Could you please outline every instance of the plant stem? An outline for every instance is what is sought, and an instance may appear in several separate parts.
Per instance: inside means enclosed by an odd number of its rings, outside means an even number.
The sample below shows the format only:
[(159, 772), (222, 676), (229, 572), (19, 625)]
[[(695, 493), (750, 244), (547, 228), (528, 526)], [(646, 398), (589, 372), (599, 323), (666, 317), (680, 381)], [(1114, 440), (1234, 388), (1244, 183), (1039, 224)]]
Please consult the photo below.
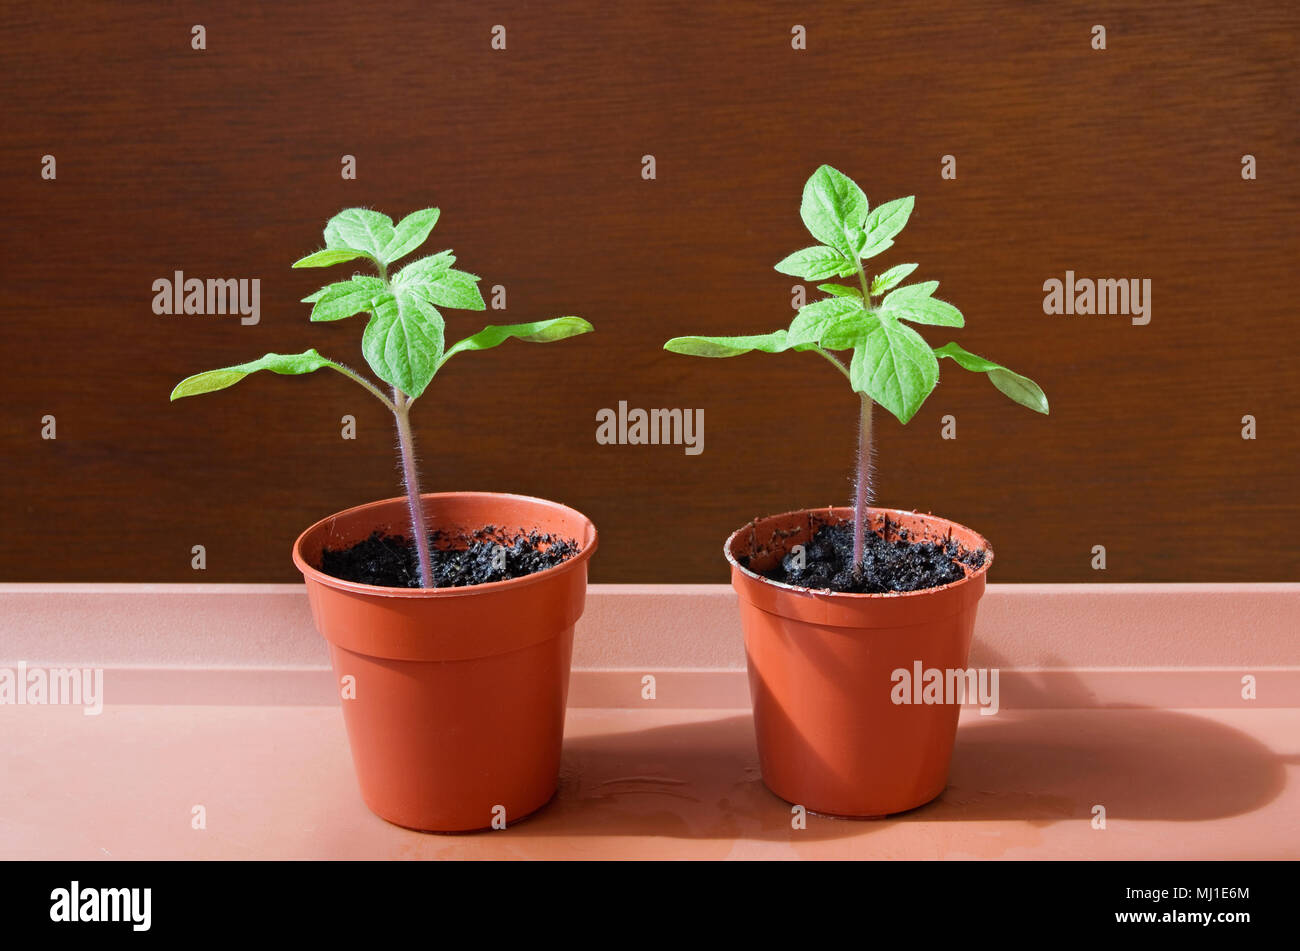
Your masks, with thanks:
[(849, 371), (840, 360), (825, 350), (819, 347), (811, 347), (812, 351), (817, 353), (822, 356), (837, 368), (841, 374), (851, 381), (851, 377)]
[[(864, 391), (860, 394), (861, 404), (854, 507), (854, 574), (860, 574), (863, 567), (864, 542), (866, 525), (866, 511), (870, 494), (870, 470), (873, 401)], [(857, 262), (857, 271), (862, 289), (864, 304), (867, 310), (871, 311), (871, 295), (870, 286), (860, 259)]]
[(861, 406), (854, 508), (854, 574), (860, 574), (863, 567), (866, 514), (870, 489), (869, 485), (872, 430), (872, 416), (873, 402), (867, 394), (861, 393)]
[(400, 389), (394, 386), (393, 393), (394, 411), (401, 453), (403, 472), (420, 571), (421, 588), (434, 588), (427, 525), (424, 514), (415, 461), (413, 438), (409, 420), (410, 401)]
[(861, 260), (856, 261), (857, 267), (857, 273), (859, 277), (863, 295), (864, 305), (869, 311), (871, 306), (871, 298), (870, 285), (867, 279)]
[[(403, 476), (419, 568), (421, 588), (434, 588), (428, 529), (424, 513), (415, 459), (414, 442), (409, 420), (409, 410), (412, 400), (395, 385), (391, 407), (395, 417), (402, 463)], [(379, 277), (388, 289), (387, 265), (382, 260), (374, 259)]]
[(396, 415), (397, 409), (393, 402), (388, 399), (374, 384), (345, 366), (330, 361), (329, 367), (362, 386), (384, 404), (387, 409)]

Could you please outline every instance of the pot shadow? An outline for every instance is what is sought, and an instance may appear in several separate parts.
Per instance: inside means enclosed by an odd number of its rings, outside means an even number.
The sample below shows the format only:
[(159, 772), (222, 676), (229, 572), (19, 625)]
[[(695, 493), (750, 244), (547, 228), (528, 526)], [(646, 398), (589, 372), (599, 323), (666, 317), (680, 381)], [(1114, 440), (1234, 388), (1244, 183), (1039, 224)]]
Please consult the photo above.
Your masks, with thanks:
[[(1154, 821), (1202, 821), (1248, 814), (1276, 799), (1287, 785), (1286, 767), (1300, 762), (1300, 758), (1280, 755), (1252, 736), (1220, 722), (1194, 714), (1140, 706), (1096, 706), (1092, 691), (1057, 658), (1047, 655), (1041, 665), (1054, 671), (1050, 683), (1021, 680), (1015, 692), (1022, 706), (987, 717), (967, 712), (960, 725), (947, 790), (936, 799), (901, 818), (926, 821), (951, 819), (1008, 818), (1047, 824), (1058, 819), (1091, 819), (1094, 804), (1104, 805), (1107, 817)], [(985, 650), (981, 661), (990, 668), (1003, 667), (1003, 657)]]
[[(791, 829), (791, 807), (762, 784), (751, 716), (727, 715), (627, 732), (577, 737), (565, 741), (558, 796), (549, 807), (512, 830), (521, 836), (644, 836), (716, 841), (719, 857), (727, 855), (736, 839), (797, 842), (857, 837), (897, 822), (1012, 820), (1044, 826), (1060, 821), (1090, 820), (1094, 804), (1104, 804), (1109, 819), (1197, 822), (1246, 814), (1272, 802), (1286, 786), (1286, 766), (1298, 758), (1281, 756), (1248, 734), (1198, 715), (1147, 708), (1007, 709), (989, 718), (967, 710), (959, 727), (948, 787), (936, 800), (907, 813), (876, 820), (854, 821), (808, 815), (806, 830)], [(1087, 696), (1083, 685), (1054, 682), (1051, 696)]]

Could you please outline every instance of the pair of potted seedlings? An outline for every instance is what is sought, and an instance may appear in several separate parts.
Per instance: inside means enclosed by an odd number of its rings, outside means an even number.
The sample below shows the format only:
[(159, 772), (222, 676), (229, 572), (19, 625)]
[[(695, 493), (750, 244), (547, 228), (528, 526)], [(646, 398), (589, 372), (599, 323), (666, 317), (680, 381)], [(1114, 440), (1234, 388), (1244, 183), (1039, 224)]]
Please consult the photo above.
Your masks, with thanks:
[[(572, 508), (542, 499), (495, 493), (420, 493), (409, 410), (448, 359), (513, 340), (548, 342), (589, 332), (593, 326), (576, 316), (486, 328), (447, 347), (441, 308), (484, 310), (476, 276), (456, 269), (451, 251), (418, 258), (390, 274), (389, 267), (424, 243), (439, 216), (436, 208), (415, 212), (397, 223), (373, 210), (348, 209), (328, 221), (324, 249), (299, 260), (294, 268), (365, 262), (375, 271), (330, 284), (307, 298), (313, 322), (367, 315), (362, 354), (385, 388), (318, 353), (281, 354), (189, 377), (174, 388), (172, 399), (223, 389), (260, 370), (289, 375), (332, 369), (364, 387), (394, 415), (401, 453), (406, 496), (358, 506), (309, 527), (293, 544), (293, 561), (303, 573), (315, 621), (329, 645), (362, 796), (372, 811), (395, 824), (426, 831), (467, 831), (513, 822), (544, 806), (556, 791), (574, 627), (583, 610), (588, 564), (598, 541), (593, 522)], [(965, 669), (977, 606), (994, 553), (981, 535), (940, 517), (869, 507), (872, 408), (877, 403), (906, 424), (938, 382), (940, 357), (986, 376), (1011, 399), (1046, 414), (1047, 400), (1034, 382), (952, 343), (933, 349), (906, 322), (952, 327), (965, 323), (958, 309), (933, 297), (938, 282), (901, 284), (917, 265), (899, 264), (868, 279), (862, 262), (888, 250), (912, 213), (911, 196), (870, 209), (861, 188), (837, 170), (822, 165), (805, 184), (800, 215), (818, 244), (785, 257), (776, 270), (810, 281), (856, 277), (856, 283), (819, 283), (826, 296), (802, 307), (787, 329), (752, 337), (674, 337), (666, 350), (705, 358), (790, 350), (817, 353), (846, 377), (861, 404), (855, 504), (759, 518), (731, 535), (724, 547), (740, 602), (763, 780), (776, 795), (818, 813), (877, 817), (922, 805), (944, 789), (959, 711), (957, 704), (897, 704), (890, 672), (902, 668)]]

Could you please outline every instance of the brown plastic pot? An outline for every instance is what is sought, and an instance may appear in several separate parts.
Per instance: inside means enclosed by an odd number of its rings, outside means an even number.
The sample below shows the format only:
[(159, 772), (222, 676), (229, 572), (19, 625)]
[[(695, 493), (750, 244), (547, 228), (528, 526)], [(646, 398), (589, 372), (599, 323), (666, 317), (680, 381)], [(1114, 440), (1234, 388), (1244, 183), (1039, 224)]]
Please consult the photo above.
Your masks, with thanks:
[(556, 792), (564, 724), (574, 626), (584, 609), (587, 563), (597, 546), (597, 529), (583, 514), (555, 502), (517, 495), (465, 492), (422, 495), (428, 527), (453, 532), (473, 532), (487, 525), (551, 533), (577, 540), (581, 552), (558, 566), (523, 578), (472, 586), (438, 589), (400, 589), (352, 583), (318, 571), (322, 547), (346, 547), (377, 531), (411, 534), (406, 498), (394, 498), (349, 509), (318, 522), (303, 533), (293, 545), (293, 560), (304, 576), (316, 626), (327, 641), (341, 693), (351, 684), (356, 697), (341, 702), (362, 798), (372, 811), (394, 824), (423, 831), (455, 832), (489, 828), (498, 817), (510, 824), (543, 807)]
[(761, 577), (797, 544), (805, 544), (820, 526), (852, 519), (849, 507), (790, 512), (756, 520), (731, 535), (723, 549), (732, 569), (732, 584), (739, 596), (761, 769), (764, 782), (777, 796), (819, 814), (870, 818), (912, 809), (937, 797), (945, 789), (960, 707), (955, 704), (894, 704), (894, 670), (914, 671), (914, 662), (942, 670), (966, 668), (977, 608), (994, 554), (986, 541), (974, 531), (936, 516), (896, 510), (869, 508), (871, 528), (880, 530), (887, 515), (891, 525), (907, 529), (915, 540), (956, 539), (962, 546), (987, 553), (983, 565), (949, 585), (907, 593), (849, 594), (794, 587)]

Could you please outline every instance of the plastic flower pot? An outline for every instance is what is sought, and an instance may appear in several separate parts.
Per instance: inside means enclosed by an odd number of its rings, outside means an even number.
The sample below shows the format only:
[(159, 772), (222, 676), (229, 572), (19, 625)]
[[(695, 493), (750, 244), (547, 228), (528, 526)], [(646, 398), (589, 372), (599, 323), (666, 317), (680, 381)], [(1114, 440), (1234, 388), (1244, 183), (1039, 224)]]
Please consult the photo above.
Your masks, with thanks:
[(464, 587), (400, 589), (349, 582), (319, 572), (322, 547), (346, 547), (378, 531), (410, 535), (407, 499), (395, 498), (356, 507), (326, 518), (306, 530), (293, 545), (293, 560), (304, 576), (315, 623), (329, 646), (360, 791), (369, 809), (394, 824), (423, 831), (460, 832), (492, 827), (494, 820), (512, 823), (542, 808), (556, 792), (564, 725), (574, 626), (584, 609), (588, 561), (597, 547), (597, 531), (588, 517), (559, 503), (517, 495), (465, 492), (422, 495), (428, 526), (450, 532), (474, 532), (486, 525), (544, 532), (577, 540), (581, 552), (554, 568), (516, 579)]
[(983, 564), (949, 585), (906, 593), (856, 594), (798, 588), (763, 578), (795, 544), (806, 544), (820, 526), (853, 519), (849, 507), (790, 512), (753, 521), (730, 536), (724, 550), (732, 570), (732, 584), (739, 596), (762, 777), (769, 789), (781, 798), (820, 814), (850, 817), (876, 817), (912, 809), (937, 797), (945, 789), (960, 709), (957, 704), (895, 704), (893, 671), (914, 671), (914, 662), (942, 670), (966, 668), (977, 609), (993, 554), (986, 540), (970, 529), (936, 516), (886, 509), (869, 509), (871, 528), (881, 529), (887, 515), (891, 526), (907, 529), (914, 541), (956, 539), (963, 547), (986, 552)]

